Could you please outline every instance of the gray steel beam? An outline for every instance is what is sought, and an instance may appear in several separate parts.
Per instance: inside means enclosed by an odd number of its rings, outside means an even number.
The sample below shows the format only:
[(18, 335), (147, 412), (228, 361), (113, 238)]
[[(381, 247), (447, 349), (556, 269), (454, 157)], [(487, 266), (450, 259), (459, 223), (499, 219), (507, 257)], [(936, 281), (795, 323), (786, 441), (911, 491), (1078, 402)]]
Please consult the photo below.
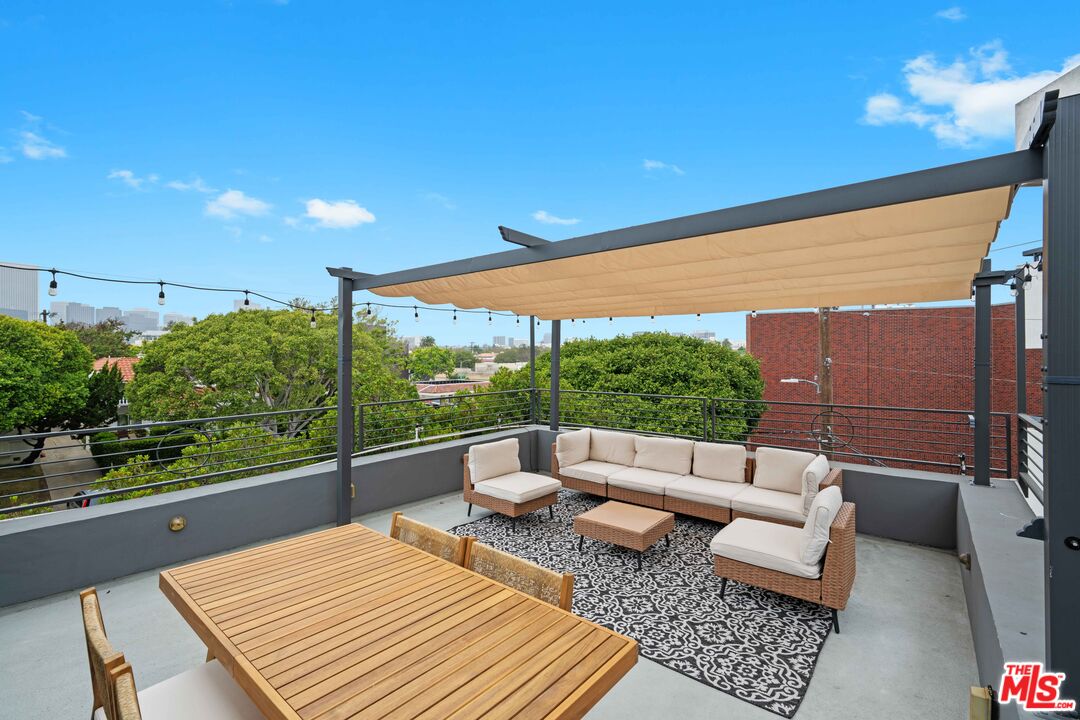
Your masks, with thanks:
[(509, 228), (500, 225), (498, 228), (502, 239), (508, 242), (526, 247), (534, 247), (549, 244), (548, 240)]
[(552, 320), (551, 325), (550, 373), (549, 428), (553, 431), (559, 430), (560, 380), (561, 320)]
[(730, 231), (987, 189), (1015, 185), (1043, 179), (1042, 149), (1031, 149), (864, 182), (568, 239), (540, 245), (373, 276), (363, 275), (339, 268), (327, 268), (331, 275), (353, 277), (359, 290), (528, 264), (703, 235)]
[(354, 427), (352, 397), (352, 370), (353, 350), (352, 335), (353, 319), (352, 306), (354, 287), (353, 278), (341, 276), (338, 281), (338, 348), (337, 371), (337, 462), (338, 468), (337, 525), (345, 525), (351, 523), (352, 480), (351, 476)]
[(1016, 358), (1015, 362), (1016, 392), (1016, 414), (1027, 414), (1026, 387), (1026, 305), (1024, 281), (1026, 274), (1026, 265), (1020, 272), (1014, 281), (1015, 293), (1014, 307), (1015, 313), (1015, 344)]
[(991, 443), (990, 411), (991, 355), (991, 283), (975, 281), (975, 337), (974, 360), (974, 485), (989, 486), (991, 465), (990, 451)]
[(1080, 444), (1077, 440), (1080, 423), (1080, 95), (1058, 99), (1056, 118), (1046, 145), (1046, 181), (1044, 188), (1043, 316), (1045, 372), (1044, 401), (1045, 632), (1046, 664), (1051, 671), (1066, 673), (1062, 696), (1080, 701), (1080, 614), (1077, 610), (1077, 600), (1080, 596)]

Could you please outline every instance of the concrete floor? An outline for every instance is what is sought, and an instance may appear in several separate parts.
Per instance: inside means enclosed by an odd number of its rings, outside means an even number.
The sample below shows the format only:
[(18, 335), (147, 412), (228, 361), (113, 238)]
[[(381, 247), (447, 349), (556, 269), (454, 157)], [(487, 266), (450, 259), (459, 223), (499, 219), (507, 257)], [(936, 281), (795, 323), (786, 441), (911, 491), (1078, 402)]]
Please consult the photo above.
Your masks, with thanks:
[[(795, 717), (801, 720), (898, 716), (958, 720), (966, 716), (968, 687), (977, 683), (976, 664), (957, 559), (949, 553), (866, 536), (858, 536), (858, 575), (848, 609), (841, 614), (841, 634), (828, 637), (804, 702)], [(53, 719), (86, 717), (91, 699), (86, 653), (75, 591), (0, 609), (0, 717)], [(146, 572), (97, 585), (109, 637), (135, 668), (137, 683), (144, 688), (202, 662), (206, 649), (158, 589), (158, 572)], [(589, 714), (589, 719), (676, 718), (682, 720), (779, 717), (641, 658), (635, 667)], [(459, 494), (424, 501), (401, 509), (417, 519), (445, 528), (467, 521)], [(355, 518), (362, 524), (387, 533), (389, 512)]]

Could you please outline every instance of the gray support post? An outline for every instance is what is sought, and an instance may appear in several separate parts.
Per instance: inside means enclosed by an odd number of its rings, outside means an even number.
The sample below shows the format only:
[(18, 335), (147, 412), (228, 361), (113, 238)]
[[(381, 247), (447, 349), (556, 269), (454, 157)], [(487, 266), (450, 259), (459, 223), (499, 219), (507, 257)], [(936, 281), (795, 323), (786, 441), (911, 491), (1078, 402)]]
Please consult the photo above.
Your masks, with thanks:
[(1080, 422), (1080, 242), (1080, 95), (1059, 99), (1054, 123), (1045, 149), (1043, 288), (1044, 363), (1046, 368), (1044, 403), (1045, 631), (1046, 663), (1050, 671), (1066, 673), (1067, 680), (1062, 684), (1062, 697), (1080, 700), (1080, 617), (1076, 603), (1080, 593), (1080, 445), (1076, 440)]
[(1015, 308), (1016, 378), (1016, 414), (1027, 414), (1026, 389), (1026, 329), (1025, 324), (1026, 306), (1024, 280), (1026, 273), (1026, 268), (1022, 268), (1014, 281), (1016, 294), (1015, 299)]
[(337, 526), (349, 524), (351, 520), (352, 482), (351, 475), (354, 434), (354, 422), (352, 400), (352, 371), (353, 349), (352, 337), (353, 317), (352, 309), (354, 280), (347, 277), (339, 277), (338, 308), (337, 406), (337, 457), (339, 485), (337, 499)]
[(976, 278), (974, 287), (975, 297), (974, 398), (974, 485), (989, 486), (991, 465), (990, 451), (991, 443), (990, 407), (991, 357), (991, 283)]
[(538, 421), (538, 409), (536, 379), (535, 365), (536, 357), (536, 344), (535, 339), (536, 317), (531, 315), (529, 319), (530, 332), (529, 337), (530, 345), (529, 360), (530, 392), (529, 390), (530, 413), (530, 422), (534, 424)]
[(550, 376), (549, 426), (552, 431), (559, 430), (560, 373), (561, 320), (552, 320), (551, 325)]

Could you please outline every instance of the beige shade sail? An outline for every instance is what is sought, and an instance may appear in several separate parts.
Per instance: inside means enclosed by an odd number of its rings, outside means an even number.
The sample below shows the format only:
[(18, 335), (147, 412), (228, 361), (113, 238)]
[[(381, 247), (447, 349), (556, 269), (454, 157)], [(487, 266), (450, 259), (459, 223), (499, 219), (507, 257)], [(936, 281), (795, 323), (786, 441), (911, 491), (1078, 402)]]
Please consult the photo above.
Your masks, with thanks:
[(1012, 185), (648, 244), (373, 288), (371, 292), (388, 297), (412, 297), (427, 304), (450, 304), (463, 308), (484, 308), (552, 319), (640, 316), (958, 300), (969, 298), (971, 283), (1011, 206)]

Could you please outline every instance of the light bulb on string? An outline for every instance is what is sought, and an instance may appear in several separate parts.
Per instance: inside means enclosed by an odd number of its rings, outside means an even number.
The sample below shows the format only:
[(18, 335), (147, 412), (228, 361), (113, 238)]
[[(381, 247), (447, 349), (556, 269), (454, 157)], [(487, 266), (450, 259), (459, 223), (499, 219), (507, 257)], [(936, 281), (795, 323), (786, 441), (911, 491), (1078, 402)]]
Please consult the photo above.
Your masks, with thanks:
[(157, 303), (160, 306), (166, 305), (165, 304), (164, 281), (159, 281), (159, 290)]
[(453, 314), (452, 321), (454, 325), (457, 325), (457, 319), (458, 321), (456, 307), (453, 312)]
[(756, 310), (752, 310), (750, 314), (750, 315), (752, 318), (756, 318), (757, 316), (757, 312)]
[(702, 314), (698, 313), (696, 315), (696, 322), (699, 322), (700, 324), (701, 319), (701, 315)]
[(314, 329), (317, 325), (316, 315), (316, 311), (313, 309), (311, 309), (310, 323), (310, 327)]
[(655, 323), (655, 317), (654, 315), (650, 315), (650, 321), (651, 323)]
[(493, 321), (491, 311), (488, 311), (488, 324), (491, 325)]
[(249, 295), (249, 291), (245, 290), (244, 293), (244, 299), (243, 304), (245, 307), (249, 307), (250, 305)]
[(417, 324), (418, 323), (420, 322), (420, 318), (418, 312), (418, 310), (416, 306), (414, 306), (414, 320)]
[(50, 271), (52, 274), (52, 278), (49, 284), (48, 294), (51, 296), (56, 296), (57, 294), (58, 282), (57, 284), (56, 275), (57, 271), (54, 269)]
[(520, 316), (516, 316), (515, 323), (516, 325), (520, 326)]
[(613, 325), (613, 317), (610, 317), (609, 315), (609, 325)]

